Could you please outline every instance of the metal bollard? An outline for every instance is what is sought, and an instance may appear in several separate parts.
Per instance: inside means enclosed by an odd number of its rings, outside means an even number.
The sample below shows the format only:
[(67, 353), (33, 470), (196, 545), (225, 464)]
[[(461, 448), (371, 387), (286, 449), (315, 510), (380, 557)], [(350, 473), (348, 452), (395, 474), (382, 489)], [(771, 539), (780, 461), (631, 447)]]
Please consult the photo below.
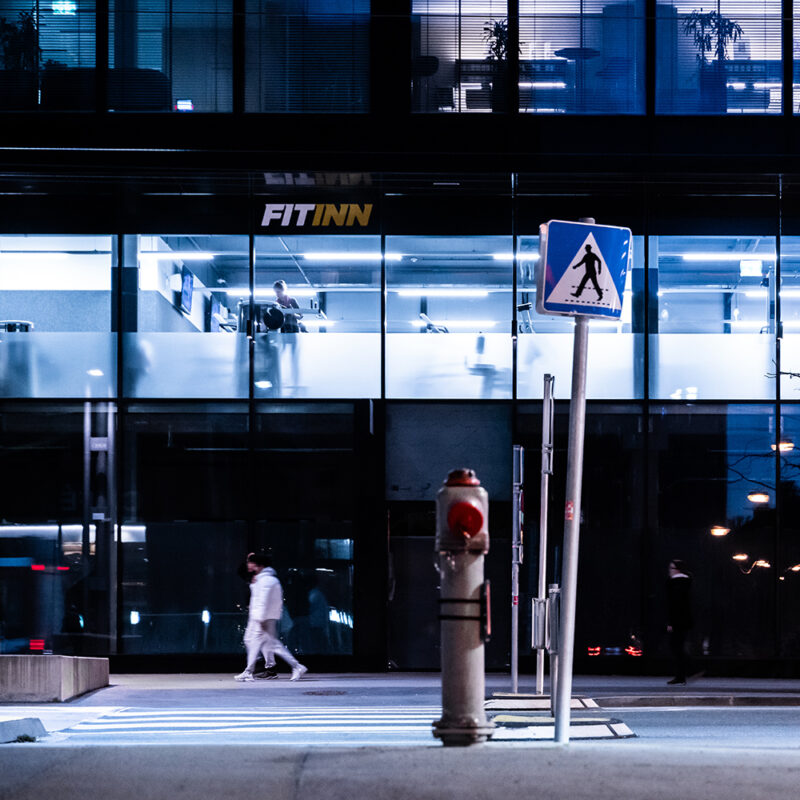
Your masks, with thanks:
[(444, 746), (464, 746), (484, 741), (491, 736), (495, 726), (487, 720), (484, 706), (485, 694), (484, 643), (487, 637), (489, 623), (488, 584), (484, 580), (484, 556), (489, 547), (488, 520), (488, 495), (471, 469), (458, 469), (450, 472), (437, 497), (435, 550), (438, 554), (438, 568), (441, 583), (440, 598), (442, 689), (442, 717), (433, 724), (433, 736), (442, 740)]

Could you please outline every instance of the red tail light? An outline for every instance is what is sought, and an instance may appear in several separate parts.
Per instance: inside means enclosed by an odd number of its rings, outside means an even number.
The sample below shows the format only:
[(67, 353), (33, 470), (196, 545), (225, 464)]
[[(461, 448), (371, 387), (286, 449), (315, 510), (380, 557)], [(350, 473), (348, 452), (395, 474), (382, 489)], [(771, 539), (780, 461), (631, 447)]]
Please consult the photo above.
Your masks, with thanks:
[(601, 655), (602, 648), (598, 646), (594, 647), (594, 646), (587, 647), (587, 652), (588, 656), (592, 656), (593, 657)]
[(45, 647), (45, 639), (31, 639), (29, 643), (29, 649), (33, 651), (43, 651)]

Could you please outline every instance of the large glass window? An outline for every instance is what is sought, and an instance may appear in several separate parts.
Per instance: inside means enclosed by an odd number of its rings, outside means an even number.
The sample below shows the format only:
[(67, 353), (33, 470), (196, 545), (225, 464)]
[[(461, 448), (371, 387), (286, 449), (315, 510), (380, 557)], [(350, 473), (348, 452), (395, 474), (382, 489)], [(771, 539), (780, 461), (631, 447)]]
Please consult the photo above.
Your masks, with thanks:
[(781, 45), (781, 3), (777, 0), (717, 0), (703, 7), (686, 0), (657, 0), (656, 41), (656, 111), (660, 113), (691, 114), (762, 113), (780, 113), (782, 78)]
[(112, 110), (228, 112), (232, 110), (232, 0), (109, 0), (109, 106)]
[(507, 100), (507, 54), (508, 36), (506, 0), (414, 0), (412, 7), (412, 66), (413, 112), (453, 111), (476, 112), (503, 111)]
[(659, 333), (650, 335), (650, 395), (662, 399), (769, 399), (775, 396), (775, 383), (767, 374), (774, 373), (775, 321), (774, 317), (775, 239), (769, 236), (701, 237), (659, 236), (650, 239), (649, 291), (658, 297), (657, 320), (651, 320), (651, 329)]
[(136, 397), (248, 398), (249, 359), (245, 323), (249, 292), (249, 252), (247, 236), (204, 236), (142, 235), (137, 237), (126, 237), (126, 257), (138, 265), (138, 293), (125, 294), (126, 303), (136, 303), (136, 309), (128, 309), (128, 316), (137, 319), (136, 331), (127, 331), (124, 336), (124, 393)]
[(93, 1), (61, 0), (45, 3), (38, 0), (3, 0), (0, 4), (0, 110), (94, 110), (96, 103), (95, 72), (95, 5)]
[(613, 2), (606, 0), (520, 0), (520, 110), (535, 112), (588, 113), (644, 113), (644, 0)]
[[(570, 397), (574, 333), (574, 320), (566, 316), (541, 315), (536, 310), (536, 267), (539, 257), (539, 236), (520, 238), (518, 247), (517, 306), (518, 345), (517, 350), (517, 396), (522, 399), (542, 397), (543, 391), (543, 374), (555, 375), (555, 396), (561, 398)], [(643, 292), (644, 237), (634, 237), (633, 262), (626, 278), (621, 316), (618, 321), (597, 319), (589, 320), (589, 368), (587, 374), (587, 397), (591, 399), (631, 399), (644, 397), (644, 334), (640, 315), (634, 315), (634, 287), (640, 302)]]
[(111, 330), (111, 237), (107, 236), (0, 236), (0, 397), (55, 397), (106, 398), (116, 394), (116, 342)]
[(250, 588), (236, 573), (248, 552), (246, 521), (253, 487), (248, 470), (248, 413), (245, 405), (227, 404), (218, 406), (196, 405), (131, 406), (125, 420), (124, 501), (122, 511), (120, 630), (122, 653), (243, 653), (242, 640)]
[[(690, 635), (689, 655), (750, 658), (773, 656), (775, 645), (776, 530), (775, 525), (775, 406), (704, 406), (675, 404), (653, 408), (650, 423), (652, 446), (655, 450), (654, 482), (648, 489), (658, 516), (652, 523), (650, 586), (663, 588), (669, 559), (683, 559), (694, 576), (694, 626)], [(656, 592), (658, 615), (654, 622), (653, 635), (667, 623), (664, 592)], [(663, 656), (669, 652), (663, 632), (660, 645)]]
[[(780, 292), (780, 308), (782, 333), (781, 348), (781, 398), (791, 401), (800, 400), (800, 378), (794, 377), (789, 373), (800, 373), (800, 236), (786, 236), (781, 239)], [(767, 297), (761, 297), (763, 302)]]
[(116, 550), (114, 546), (116, 484), (114, 462), (116, 424), (115, 409), (110, 403), (50, 403), (32, 408), (30, 404), (6, 404), (0, 407), (0, 443), (7, 465), (0, 487), (0, 505), (3, 509), (0, 527), (0, 653), (107, 654), (114, 651), (116, 639), (116, 608), (113, 588), (116, 576)]
[(246, 110), (256, 112), (337, 112), (363, 113), (369, 110), (369, 0), (303, 0), (297, 3), (286, 0), (268, 4), (260, 0), (247, 0), (246, 30), (247, 42), (246, 50), (247, 66)]
[(390, 398), (429, 398), (496, 399), (511, 397), (512, 342), (509, 335), (512, 313), (512, 246), (510, 237), (399, 237), (387, 237), (386, 271), (387, 279), (386, 396)]
[(380, 396), (380, 238), (376, 236), (265, 236), (256, 238), (255, 313), (255, 353), (254, 376), (256, 397), (358, 398)]

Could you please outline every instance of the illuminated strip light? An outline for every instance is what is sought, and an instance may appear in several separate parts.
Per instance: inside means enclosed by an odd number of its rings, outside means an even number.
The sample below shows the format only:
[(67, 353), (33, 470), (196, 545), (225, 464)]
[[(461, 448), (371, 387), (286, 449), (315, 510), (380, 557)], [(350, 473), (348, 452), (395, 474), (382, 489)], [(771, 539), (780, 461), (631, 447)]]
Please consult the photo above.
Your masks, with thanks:
[(745, 82), (736, 81), (734, 82), (729, 82), (725, 85), (729, 88), (736, 90), (743, 90), (747, 87)]
[[(518, 253), (517, 257), (519, 261), (536, 261), (541, 256), (537, 253), (524, 252), (526, 253)], [(491, 256), (495, 261), (508, 262), (513, 261), (513, 253), (496, 253)]]
[(756, 89), (782, 89), (782, 83), (778, 82), (754, 82), (752, 86)]
[[(438, 327), (453, 328), (487, 328), (496, 326), (499, 322), (495, 320), (444, 320), (442, 321), (435, 321), (431, 324)], [(425, 322), (421, 320), (409, 320), (409, 324), (416, 326), (426, 326)]]
[(337, 321), (333, 320), (318, 318), (313, 318), (303, 317), (300, 324), (306, 325), (304, 326), (309, 327), (329, 327), (335, 325)]
[(532, 88), (536, 89), (539, 88), (544, 89), (548, 88), (557, 89), (561, 89), (566, 88), (566, 83), (555, 81), (550, 82), (546, 81), (541, 81), (537, 82), (520, 82), (519, 84), (520, 88)]
[[(768, 297), (768, 289), (754, 289), (752, 290), (746, 290), (744, 293), (747, 298), (764, 298)], [(788, 297), (796, 298), (800, 297), (800, 288), (795, 288), (793, 289), (780, 289), (780, 296), (783, 298), (790, 298)]]
[(691, 253), (673, 254), (661, 253), (660, 257), (669, 256), (679, 256), (685, 261), (695, 262), (712, 261), (738, 261), (757, 258), (774, 260), (776, 257), (774, 253), (763, 253), (729, 252), (713, 253), (714, 252), (705, 253), (699, 252)]
[(203, 261), (212, 260), (215, 256), (221, 254), (204, 251), (189, 251), (185, 252), (177, 251), (144, 251), (139, 253), (140, 260), (171, 260), (194, 261)]
[(42, 573), (46, 569), (44, 564), (31, 564), (31, 570), (34, 571), (42, 571)]
[(45, 639), (30, 639), (29, 644), (29, 649), (33, 651), (43, 651), (45, 648)]
[(489, 289), (457, 288), (431, 288), (389, 289), (402, 297), (451, 297), (474, 298), (483, 298), (489, 295)]
[[(352, 262), (373, 262), (381, 260), (381, 254), (373, 252), (309, 252), (309, 253), (298, 254), (305, 259), (311, 261)], [(396, 262), (401, 261), (403, 257), (401, 253), (386, 253), (385, 260)]]
[[(315, 297), (319, 292), (326, 291), (325, 289), (297, 288), (298, 289), (289, 288), (286, 293), (292, 297)], [(249, 287), (224, 287), (216, 289), (212, 288), (208, 291), (215, 292), (224, 292), (230, 295), (243, 296), (249, 296), (250, 292)], [(254, 291), (254, 297), (263, 297), (270, 296), (275, 300), (275, 294), (273, 288), (256, 288)], [(379, 291), (377, 288), (372, 291)]]

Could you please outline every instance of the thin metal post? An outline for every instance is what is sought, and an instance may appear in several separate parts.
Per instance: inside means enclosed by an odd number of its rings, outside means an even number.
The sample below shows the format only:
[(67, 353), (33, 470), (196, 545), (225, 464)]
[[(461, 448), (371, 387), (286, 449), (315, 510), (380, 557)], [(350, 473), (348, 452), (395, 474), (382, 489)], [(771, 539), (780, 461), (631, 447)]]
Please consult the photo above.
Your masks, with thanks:
[[(547, 596), (546, 572), (547, 568), (547, 552), (549, 476), (553, 473), (553, 402), (554, 375), (544, 374), (543, 397), (542, 450), (540, 490), (539, 553), (537, 599), (544, 600)], [(536, 655), (536, 695), (542, 695), (544, 691), (545, 649), (538, 649)], [(551, 693), (552, 691), (553, 678), (551, 674)]]
[(518, 691), (519, 672), (519, 572), (523, 557), (522, 534), (522, 487), (524, 480), (524, 448), (519, 445), (513, 445), (513, 489), (512, 552), (511, 591), (512, 596), (511, 613), (511, 690), (515, 695)]
[(585, 418), (586, 382), (588, 339), (588, 317), (577, 316), (575, 322), (567, 470), (564, 541), (564, 562), (561, 604), (561, 635), (555, 715), (555, 741), (566, 744), (569, 740), (570, 706), (572, 687), (578, 557), (581, 508), (581, 495)]

